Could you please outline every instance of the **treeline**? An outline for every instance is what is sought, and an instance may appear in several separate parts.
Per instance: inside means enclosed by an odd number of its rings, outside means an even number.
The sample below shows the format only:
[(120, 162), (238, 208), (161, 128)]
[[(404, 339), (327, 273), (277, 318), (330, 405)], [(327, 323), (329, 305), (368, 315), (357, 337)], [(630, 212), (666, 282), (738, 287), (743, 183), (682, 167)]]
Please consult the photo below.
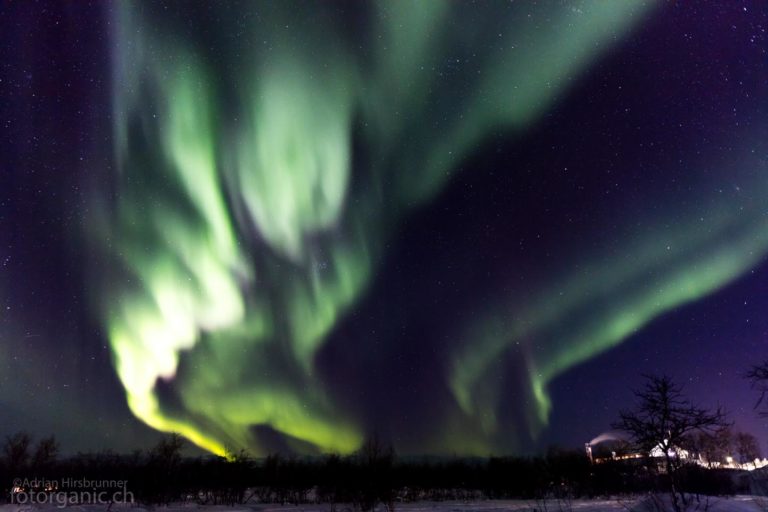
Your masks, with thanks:
[[(213, 457), (183, 458), (183, 439), (175, 433), (163, 439), (152, 449), (126, 456), (111, 453), (83, 454), (60, 460), (58, 442), (52, 436), (34, 444), (28, 434), (20, 433), (6, 438), (0, 463), (0, 486), (4, 499), (65, 491), (33, 480), (37, 477), (60, 483), (68, 479), (123, 482), (133, 501), (148, 504), (195, 502), (202, 504), (276, 503), (281, 504), (322, 503), (351, 505), (354, 509), (368, 511), (383, 503), (391, 511), (397, 502), (497, 499), (556, 500), (562, 503), (573, 499), (646, 493), (669, 494), (674, 511), (684, 511), (693, 495), (768, 494), (768, 468), (750, 472), (721, 468), (719, 461), (736, 454), (740, 463), (759, 457), (759, 446), (753, 435), (731, 432), (732, 424), (722, 408), (706, 409), (690, 402), (679, 385), (667, 376), (647, 376), (645, 386), (635, 391), (636, 402), (631, 409), (622, 410), (612, 428), (625, 433), (628, 441), (596, 447), (593, 461), (581, 450), (551, 450), (542, 457), (493, 457), (485, 459), (400, 459), (392, 448), (371, 437), (354, 455), (301, 458), (275, 455), (255, 460), (243, 452), (225, 458)], [(768, 360), (745, 374), (759, 394), (758, 406), (768, 405)], [(768, 418), (768, 409), (759, 411)], [(602, 456), (598, 450), (609, 450)]]
[[(252, 459), (241, 453), (227, 459), (215, 457), (186, 458), (181, 455), (183, 442), (179, 436), (170, 435), (149, 451), (125, 455), (109, 453), (83, 454), (62, 460), (56, 458), (57, 445), (53, 439), (44, 440), (46, 459), (23, 434), (8, 439), (0, 473), (5, 500), (11, 499), (14, 479), (41, 478), (61, 482), (68, 478), (102, 481), (123, 481), (137, 503), (164, 504), (175, 502), (229, 505), (251, 503), (299, 504), (308, 503), (344, 504), (358, 510), (370, 510), (381, 504), (392, 510), (396, 503), (419, 501), (502, 499), (557, 500), (652, 492), (665, 488), (668, 476), (655, 470), (653, 460), (612, 461), (593, 465), (582, 451), (552, 450), (543, 457), (493, 457), (486, 459), (398, 459), (393, 450), (374, 439), (370, 440), (354, 455), (301, 458), (274, 455), (263, 459)], [(677, 476), (687, 492), (722, 495), (749, 492), (749, 479), (734, 478), (734, 472), (688, 466)], [(41, 482), (38, 488), (26, 488), (23, 492), (56, 492), (64, 489), (44, 489)], [(19, 441), (26, 445), (26, 452), (18, 446)]]

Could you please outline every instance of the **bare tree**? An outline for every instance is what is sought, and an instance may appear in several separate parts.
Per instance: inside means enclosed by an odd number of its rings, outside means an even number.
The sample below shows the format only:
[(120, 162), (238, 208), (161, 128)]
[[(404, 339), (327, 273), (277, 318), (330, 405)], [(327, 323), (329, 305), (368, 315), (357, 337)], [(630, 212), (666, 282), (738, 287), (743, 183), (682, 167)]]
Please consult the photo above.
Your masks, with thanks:
[(29, 460), (30, 455), (29, 451), (31, 442), (31, 438), (29, 434), (25, 432), (17, 432), (15, 435), (6, 437), (6, 441), (3, 448), (5, 460), (10, 468), (18, 469), (26, 465)]
[(689, 437), (690, 447), (701, 455), (710, 468), (714, 467), (725, 462), (727, 458), (733, 451), (735, 442), (733, 433), (730, 428), (722, 428), (714, 432), (695, 432)]
[(669, 479), (673, 507), (676, 512), (680, 512), (687, 500), (678, 483), (678, 470), (681, 465), (680, 448), (688, 437), (697, 432), (706, 432), (713, 433), (730, 425), (725, 412), (720, 406), (713, 411), (693, 405), (683, 394), (683, 388), (675, 383), (667, 376), (647, 376), (644, 388), (634, 391), (638, 403), (635, 409), (621, 411), (619, 415), (620, 419), (611, 426), (629, 434), (636, 447), (648, 454), (655, 450), (659, 450), (664, 460)]
[[(766, 361), (761, 364), (753, 366), (746, 374), (746, 378), (750, 380), (753, 389), (756, 389), (760, 394), (758, 399), (755, 405), (755, 409), (766, 403), (766, 397), (768, 397), (768, 361)], [(768, 408), (760, 411), (760, 415), (764, 417), (768, 417)]]
[(149, 452), (149, 458), (151, 462), (167, 469), (173, 469), (179, 465), (182, 457), (181, 453), (185, 443), (184, 438), (178, 433), (173, 432), (162, 438)]
[(44, 468), (55, 462), (59, 452), (59, 445), (54, 436), (50, 436), (50, 437), (42, 439), (38, 442), (34, 453), (32, 456), (32, 466), (36, 469)]
[(392, 470), (396, 457), (395, 452), (391, 445), (383, 443), (376, 434), (367, 438), (356, 454), (359, 465), (361, 484), (355, 504), (363, 511), (370, 511), (375, 509), (378, 503), (383, 503), (389, 512), (394, 511), (394, 491), (392, 479)]
[(740, 432), (735, 435), (735, 447), (739, 462), (742, 464), (753, 461), (760, 458), (760, 449), (759, 444), (754, 435), (748, 433)]
[(370, 466), (379, 466), (377, 465), (391, 466), (395, 457), (395, 453), (392, 446), (383, 442), (379, 439), (378, 435), (374, 434), (366, 439), (363, 444), (358, 450), (356, 454), (361, 463)]

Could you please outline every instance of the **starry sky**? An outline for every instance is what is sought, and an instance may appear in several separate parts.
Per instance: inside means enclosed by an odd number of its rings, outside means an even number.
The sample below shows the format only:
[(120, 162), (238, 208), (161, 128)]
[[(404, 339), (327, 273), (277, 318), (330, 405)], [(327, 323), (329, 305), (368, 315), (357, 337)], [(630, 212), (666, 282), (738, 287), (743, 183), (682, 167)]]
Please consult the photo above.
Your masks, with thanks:
[(768, 83), (768, 7), (761, 1), (658, 3), (642, 0), (454, 3), (435, 2), (19, 2), (0, 5), (0, 394), (0, 436), (23, 429), (40, 436), (55, 432), (65, 452), (146, 447), (163, 432), (179, 431), (200, 449), (214, 453), (246, 447), (252, 454), (350, 452), (374, 432), (403, 453), (482, 455), (535, 453), (553, 444), (576, 448), (607, 429), (648, 373), (666, 373), (682, 384), (694, 402), (725, 405), (738, 428), (766, 441), (768, 423), (752, 410), (756, 397), (742, 376), (750, 365), (768, 358)]

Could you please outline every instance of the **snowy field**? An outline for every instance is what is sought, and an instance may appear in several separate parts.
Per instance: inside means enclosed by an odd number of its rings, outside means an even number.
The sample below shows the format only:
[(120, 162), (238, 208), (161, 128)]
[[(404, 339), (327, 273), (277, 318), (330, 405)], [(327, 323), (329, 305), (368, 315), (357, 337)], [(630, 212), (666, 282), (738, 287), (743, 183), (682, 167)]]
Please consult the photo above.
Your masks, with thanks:
[[(664, 512), (673, 510), (668, 503), (664, 503), (657, 498), (622, 498), (615, 499), (573, 500), (569, 502), (554, 500), (492, 500), (472, 502), (425, 502), (396, 504), (395, 511), (412, 512), (504, 512), (508, 511), (531, 512), (566, 512), (570, 511), (591, 512)], [(333, 509), (328, 505), (267, 505), (209, 506), (193, 504), (179, 504), (167, 506), (149, 507), (137, 505), (91, 505), (62, 507), (71, 512), (103, 512), (109, 509), (112, 512), (191, 512), (196, 511), (207, 512), (354, 512), (352, 507), (338, 503)], [(703, 497), (697, 502), (694, 498), (685, 511), (734, 512), (768, 512), (768, 497), (736, 496), (727, 498)], [(54, 505), (19, 505), (8, 504), (0, 506), (0, 512), (21, 512), (44, 511), (52, 512), (63, 509)], [(387, 508), (380, 506), (376, 512), (385, 512)]]

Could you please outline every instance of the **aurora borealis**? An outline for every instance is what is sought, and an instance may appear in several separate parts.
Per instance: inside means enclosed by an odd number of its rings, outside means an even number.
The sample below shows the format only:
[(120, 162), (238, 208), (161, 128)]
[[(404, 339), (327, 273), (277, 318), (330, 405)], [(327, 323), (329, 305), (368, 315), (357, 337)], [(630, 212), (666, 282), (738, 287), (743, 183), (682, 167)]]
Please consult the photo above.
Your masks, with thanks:
[[(522, 453), (546, 444), (588, 440), (607, 427), (611, 412), (641, 374), (663, 369), (690, 383), (693, 392), (712, 397), (713, 374), (727, 380), (718, 390), (753, 430), (748, 386), (738, 389), (744, 364), (768, 355), (764, 270), (768, 248), (766, 7), (754, 2), (691, 8), (638, 0), (474, 4), (435, 0), (427, 2), (114, 2), (99, 8), (59, 7), (67, 20), (60, 60), (89, 60), (79, 67), (100, 78), (98, 89), (76, 80), (72, 111), (18, 110), (32, 132), (58, 134), (63, 120), (79, 120), (73, 133), (49, 136), (73, 151), (17, 149), (5, 160), (20, 169), (49, 162), (35, 180), (58, 183), (58, 194), (46, 209), (33, 209), (33, 192), (18, 192), (22, 178), (4, 178), (3, 220), (17, 219), (5, 233), (0, 299), (29, 305), (5, 311), (0, 359), (9, 368), (0, 399), (20, 409), (18, 396), (59, 393), (79, 417), (97, 409), (113, 421), (93, 427), (108, 445), (131, 446), (150, 431), (179, 432), (207, 452), (353, 452), (369, 434), (381, 434), (401, 453), (469, 454)], [(56, 298), (44, 308), (30, 291), (17, 292), (24, 253), (31, 268), (48, 268), (41, 230), (52, 229), (61, 250), (51, 269), (28, 273), (33, 289)], [(100, 27), (92, 41), (66, 35), (86, 19)], [(57, 309), (52, 303), (70, 305), (39, 333), (37, 316)], [(56, 356), (35, 359), (30, 343), (49, 348)], [(69, 83), (69, 67), (44, 84)], [(47, 13), (27, 13), (28, 22), (45, 23)], [(575, 409), (588, 412), (570, 423), (562, 415)], [(36, 383), (48, 372), (47, 393)], [(31, 417), (48, 417), (44, 406)]]

